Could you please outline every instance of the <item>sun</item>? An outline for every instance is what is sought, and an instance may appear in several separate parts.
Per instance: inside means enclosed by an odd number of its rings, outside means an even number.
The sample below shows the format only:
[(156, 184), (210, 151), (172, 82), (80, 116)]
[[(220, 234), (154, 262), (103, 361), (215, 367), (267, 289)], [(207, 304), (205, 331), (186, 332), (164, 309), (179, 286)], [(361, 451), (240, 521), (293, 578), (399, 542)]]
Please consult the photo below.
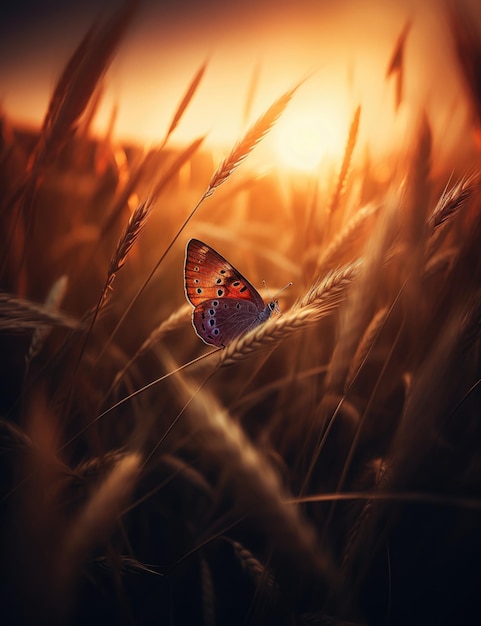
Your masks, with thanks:
[(285, 117), (280, 120), (275, 130), (275, 136), (276, 152), (281, 165), (297, 170), (314, 171), (325, 158), (337, 158), (342, 152), (346, 136), (345, 122), (341, 121), (339, 112), (332, 109), (328, 111), (324, 110), (312, 111), (299, 108), (297, 110), (287, 111)]

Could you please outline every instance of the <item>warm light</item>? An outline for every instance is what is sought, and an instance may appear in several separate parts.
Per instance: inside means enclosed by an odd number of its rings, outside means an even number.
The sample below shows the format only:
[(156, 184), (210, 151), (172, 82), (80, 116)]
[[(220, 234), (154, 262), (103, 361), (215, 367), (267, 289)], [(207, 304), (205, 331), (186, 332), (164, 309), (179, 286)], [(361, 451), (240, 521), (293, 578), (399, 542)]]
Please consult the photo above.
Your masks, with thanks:
[(298, 109), (287, 111), (274, 130), (276, 138), (276, 150), (280, 161), (285, 166), (299, 170), (310, 171), (316, 169), (324, 158), (334, 158), (342, 154), (348, 128), (348, 121), (342, 120), (339, 112), (335, 112), (333, 107), (328, 111), (307, 112), (300, 107)]
[(291, 121), (285, 128), (279, 129), (278, 143), (279, 157), (285, 164), (296, 169), (311, 170), (316, 168), (326, 152), (326, 147), (328, 143), (332, 143), (332, 138), (318, 126), (315, 125), (315, 119), (298, 118)]

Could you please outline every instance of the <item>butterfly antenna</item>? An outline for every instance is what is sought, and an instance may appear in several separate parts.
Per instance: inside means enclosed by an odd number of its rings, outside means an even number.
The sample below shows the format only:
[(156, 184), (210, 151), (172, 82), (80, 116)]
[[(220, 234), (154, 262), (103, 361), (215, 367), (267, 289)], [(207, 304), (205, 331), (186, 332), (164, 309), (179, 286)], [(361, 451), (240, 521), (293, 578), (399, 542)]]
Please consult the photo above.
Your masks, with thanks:
[(276, 299), (278, 295), (293, 284), (291, 281), (282, 288), (272, 297), (267, 286), (267, 284), (265, 280), (261, 281), (263, 282), (269, 301), (274, 303), (276, 307), (272, 310), (275, 310), (279, 315), (280, 313), (280, 307), (279, 307), (277, 299)]
[(279, 294), (289, 287), (293, 285), (293, 282), (290, 282), (283, 287), (279, 290), (272, 297), (271, 295), (266, 282), (264, 279), (263, 281), (262, 281), (268, 297), (271, 301), (275, 299)]
[(274, 296), (274, 299), (281, 293), (286, 289), (293, 285), (293, 282), (289, 282), (277, 292), (276, 293)]
[(269, 289), (268, 288), (267, 284), (265, 280), (262, 280), (265, 290), (267, 294), (267, 296), (269, 300), (272, 300)]

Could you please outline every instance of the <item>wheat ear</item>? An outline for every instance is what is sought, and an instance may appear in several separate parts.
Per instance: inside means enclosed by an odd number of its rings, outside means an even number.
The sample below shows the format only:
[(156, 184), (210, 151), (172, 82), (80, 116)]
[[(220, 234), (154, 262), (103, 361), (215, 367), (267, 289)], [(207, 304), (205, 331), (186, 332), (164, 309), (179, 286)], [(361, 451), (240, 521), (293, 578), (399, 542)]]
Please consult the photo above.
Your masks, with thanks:
[(386, 73), (386, 79), (392, 75), (396, 75), (396, 101), (395, 99), (396, 110), (398, 110), (402, 101), (403, 97), (404, 59), (404, 53), (406, 42), (411, 26), (411, 20), (408, 20), (405, 25), (398, 38), (388, 65)]
[(192, 317), (192, 309), (191, 305), (186, 303), (180, 307), (175, 311), (155, 329), (150, 333), (149, 337), (145, 340), (137, 351), (121, 370), (117, 373), (107, 394), (107, 396), (116, 388), (120, 381), (136, 360), (140, 358), (150, 350), (168, 333), (182, 325)]
[(343, 300), (346, 289), (358, 275), (363, 264), (362, 258), (331, 271), (312, 286), (296, 306), (301, 308), (309, 306), (325, 306), (325, 299), (336, 306)]
[(219, 186), (223, 184), (246, 158), (271, 129), (285, 109), (296, 91), (302, 83), (300, 83), (285, 93), (277, 100), (270, 107), (253, 125), (248, 131), (241, 141), (236, 144), (228, 155), (219, 165), (212, 176), (207, 189), (204, 194), (203, 199), (211, 196)]
[[(116, 199), (112, 207), (108, 212), (108, 216), (103, 225), (99, 237), (99, 244), (103, 239), (109, 230), (110, 231), (124, 212), (124, 208), (139, 182), (144, 175), (148, 165), (160, 152), (162, 148), (158, 148), (153, 152), (147, 154), (130, 175), (128, 180)], [(166, 170), (162, 172), (154, 187), (151, 195), (153, 200), (158, 196), (186, 162), (192, 157), (202, 144), (205, 138), (201, 136), (192, 142), (176, 155)]]
[(44, 121), (40, 144), (40, 150), (37, 154), (37, 158), (47, 155), (55, 154), (64, 141), (68, 139), (75, 130), (77, 122), (84, 111), (100, 79), (108, 67), (123, 37), (137, 7), (137, 1), (130, 1), (114, 14), (112, 18), (99, 28), (92, 27), (84, 37), (68, 63), (57, 84)]
[(479, 177), (474, 174), (463, 178), (449, 190), (443, 193), (431, 215), (428, 222), (432, 232), (452, 220), (455, 216), (470, 200), (479, 187)]
[(218, 367), (229, 365), (239, 360), (246, 358), (259, 351), (273, 346), (297, 332), (304, 329), (331, 314), (336, 310), (345, 297), (346, 290), (358, 273), (361, 261), (332, 272), (315, 286), (311, 288), (298, 305), (285, 314), (275, 318), (271, 318), (251, 331), (234, 340), (220, 352)]
[(339, 207), (340, 201), (344, 191), (354, 150), (357, 142), (357, 141), (361, 111), (361, 107), (358, 106), (355, 112), (351, 123), (347, 142), (346, 143), (343, 159), (335, 190), (328, 209), (328, 215), (333, 215)]
[(344, 228), (335, 236), (319, 258), (316, 269), (316, 274), (321, 273), (324, 268), (331, 267), (335, 264), (336, 258), (352, 247), (352, 245), (361, 234), (369, 218), (378, 212), (380, 205), (369, 204), (359, 209), (356, 214), (352, 217)]
[(100, 300), (102, 303), (108, 293), (112, 289), (112, 285), (117, 273), (123, 266), (130, 251), (140, 234), (150, 213), (152, 206), (152, 200), (150, 199), (139, 204), (132, 214), (126, 227), (119, 240), (115, 251), (110, 261), (106, 280)]
[(60, 572), (64, 571), (65, 575), (61, 578), (68, 577), (70, 573), (76, 572), (88, 556), (90, 552), (104, 537), (108, 531), (118, 519), (124, 505), (129, 499), (136, 483), (141, 462), (141, 456), (137, 453), (130, 453), (118, 461), (108, 475), (90, 498), (78, 516), (74, 519), (71, 527), (64, 537), (61, 555)]
[(175, 112), (164, 139), (161, 144), (162, 148), (167, 142), (169, 138), (176, 128), (189, 105), (196, 92), (205, 73), (207, 66), (207, 62), (204, 62), (194, 76), (186, 91)]
[(259, 80), (261, 72), (261, 64), (257, 63), (254, 67), (251, 75), (248, 88), (246, 93), (246, 97), (244, 102), (243, 115), (243, 119), (246, 125), (250, 119), (252, 107), (256, 93), (258, 88)]
[(257, 586), (264, 585), (267, 587), (273, 588), (275, 584), (274, 578), (268, 570), (257, 558), (254, 554), (239, 542), (232, 540), (231, 543), (233, 547), (235, 555), (241, 564), (242, 568), (246, 571), (253, 580)]
[(365, 331), (352, 360), (346, 377), (345, 390), (351, 385), (367, 358), (378, 335), (382, 329), (387, 319), (390, 309), (389, 307), (382, 307), (373, 317)]
[(0, 330), (21, 331), (28, 329), (35, 329), (40, 326), (49, 326), (64, 327), (74, 329), (78, 327), (78, 322), (73, 318), (61, 312), (54, 310), (47, 306), (24, 299), (18, 298), (10, 294), (4, 292), (0, 292)]
[(117, 273), (123, 266), (130, 251), (137, 239), (145, 224), (147, 218), (150, 213), (152, 199), (148, 199), (137, 206), (119, 240), (114, 253), (111, 258), (104, 286), (95, 307), (89, 311), (84, 316), (84, 321), (89, 324), (82, 346), (80, 350), (74, 370), (76, 372), (84, 354), (89, 338), (99, 314), (101, 310), (105, 305)]
[[(67, 290), (68, 282), (68, 277), (63, 275), (55, 281), (50, 290), (45, 301), (45, 305), (47, 309), (57, 311), (64, 298)], [(43, 326), (38, 326), (33, 333), (26, 359), (26, 364), (28, 369), (30, 363), (41, 351), (50, 333), (50, 328)]]

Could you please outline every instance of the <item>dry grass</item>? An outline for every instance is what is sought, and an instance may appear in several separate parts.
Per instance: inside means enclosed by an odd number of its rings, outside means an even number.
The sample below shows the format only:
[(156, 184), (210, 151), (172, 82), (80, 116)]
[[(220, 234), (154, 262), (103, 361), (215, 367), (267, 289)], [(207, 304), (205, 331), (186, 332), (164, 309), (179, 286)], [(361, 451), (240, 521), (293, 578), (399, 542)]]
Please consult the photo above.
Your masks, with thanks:
[(228, 156), (223, 159), (213, 174), (210, 181), (204, 196), (208, 197), (212, 195), (218, 187), (227, 181), (233, 173), (271, 129), (287, 106), (301, 83), (292, 88), (277, 99), (269, 108), (252, 126), (241, 140), (233, 147)]
[(354, 114), (345, 148), (343, 159), (333, 195), (330, 202), (328, 210), (328, 215), (331, 217), (339, 208), (346, 185), (354, 150), (356, 146), (361, 114), (361, 108), (359, 105)]
[[(127, 25), (135, 3), (128, 3), (114, 18), (88, 32), (59, 79), (42, 128), (30, 139), (14, 128), (1, 136), (0, 177), (5, 188), (1, 204), (0, 361), (1, 607), (7, 624), (111, 624), (298, 625), (475, 623), (479, 614), (481, 499), (481, 355), (480, 344), (481, 300), (481, 200), (478, 152), (467, 163), (441, 163), (436, 152), (437, 130), (423, 113), (413, 128), (412, 150), (394, 156), (391, 180), (371, 185), (375, 173), (355, 157), (361, 109), (354, 110), (343, 158), (328, 184), (281, 204), (274, 177), (241, 177), (242, 164), (283, 113), (298, 87), (288, 90), (260, 118), (215, 169), (200, 137), (178, 150), (167, 148), (209, 66), (201, 64), (175, 109), (163, 142), (148, 152), (122, 150), (111, 138), (92, 140), (88, 128), (103, 75)], [(185, 243), (191, 235), (208, 241), (258, 285), (265, 276), (271, 284), (295, 283), (281, 295), (281, 312), (221, 350), (207, 349), (194, 333), (182, 287)], [(452, 7), (449, 17), (471, 108), (481, 110), (475, 70), (481, 38)], [(409, 23), (396, 43), (389, 74), (401, 71)], [(186, 184), (184, 165), (200, 162), (207, 166)], [(256, 69), (245, 107), (250, 109), (259, 75)]]
[[(30, 329), (38, 330), (40, 327), (59, 326), (74, 328), (79, 324), (72, 317), (55, 310), (48, 302), (44, 305), (39, 304), (28, 300), (18, 298), (8, 293), (4, 293), (0, 292), (0, 329), (7, 331), (22, 331)], [(32, 342), (38, 340), (32, 336)]]

